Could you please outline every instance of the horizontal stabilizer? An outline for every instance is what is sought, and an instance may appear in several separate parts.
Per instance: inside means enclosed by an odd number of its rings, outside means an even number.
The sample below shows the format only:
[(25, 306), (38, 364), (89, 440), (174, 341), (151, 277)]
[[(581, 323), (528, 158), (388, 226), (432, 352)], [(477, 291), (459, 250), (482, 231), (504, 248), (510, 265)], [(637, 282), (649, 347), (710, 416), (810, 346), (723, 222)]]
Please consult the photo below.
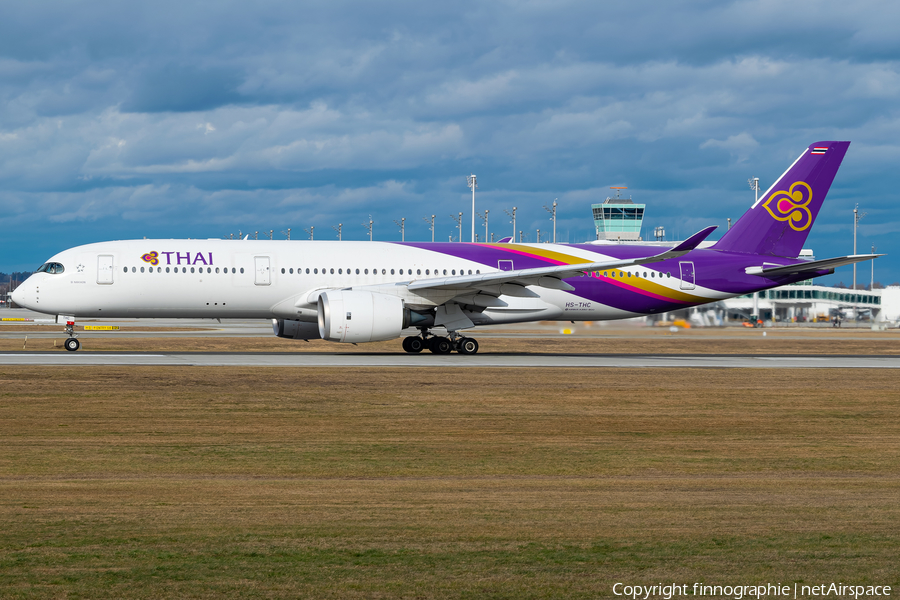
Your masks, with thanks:
[(780, 266), (772, 265), (767, 265), (748, 267), (744, 270), (747, 274), (756, 275), (767, 277), (800, 274), (808, 272), (812, 274), (822, 270), (831, 269), (873, 259), (885, 255), (881, 254), (866, 254), (864, 255), (852, 255), (814, 261), (801, 262), (796, 264)]

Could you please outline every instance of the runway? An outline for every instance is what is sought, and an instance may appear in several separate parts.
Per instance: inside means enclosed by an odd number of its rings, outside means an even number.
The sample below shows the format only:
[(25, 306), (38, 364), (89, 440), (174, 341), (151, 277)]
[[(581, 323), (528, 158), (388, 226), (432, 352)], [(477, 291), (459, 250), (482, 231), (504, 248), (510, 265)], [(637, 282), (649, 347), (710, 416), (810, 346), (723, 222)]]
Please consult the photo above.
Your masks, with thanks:
[[(772, 348), (771, 354), (708, 354), (662, 352), (641, 354), (595, 353), (590, 350), (569, 352), (519, 351), (483, 344), (481, 353), (473, 356), (420, 354), (412, 355), (400, 351), (398, 339), (397, 351), (348, 352), (334, 344), (334, 350), (293, 352), (265, 351), (244, 352), (159, 350), (152, 348), (143, 351), (81, 350), (77, 352), (28, 349), (0, 351), (0, 365), (72, 366), (76, 365), (161, 366), (358, 367), (619, 368), (754, 368), (758, 369), (835, 368), (900, 368), (900, 355), (880, 354), (871, 351), (858, 354), (820, 354), (816, 345), (836, 341), (884, 339), (885, 333), (860, 329), (853, 332), (803, 329), (771, 329), (769, 339), (810, 341), (798, 355)], [(273, 338), (271, 325), (265, 320), (227, 320), (222, 322), (206, 319), (110, 319), (89, 324), (122, 326), (120, 331), (84, 332), (79, 335), (82, 340), (128, 338)], [(561, 333), (559, 324), (530, 323), (525, 331), (523, 325), (499, 326), (477, 331), (475, 337), (483, 340), (508, 338), (573, 339), (671, 339), (669, 332), (644, 327), (641, 323), (617, 322), (613, 324), (580, 325), (577, 337)], [(762, 338), (765, 332), (731, 329), (679, 332), (678, 337), (701, 338), (706, 341)], [(0, 331), (0, 339), (37, 340), (62, 339), (60, 332), (37, 327), (33, 330)], [(48, 316), (19, 309), (0, 311), (3, 317), (15, 317), (14, 322), (49, 325)]]
[(357, 367), (556, 368), (733, 368), (768, 369), (825, 368), (865, 368), (900, 369), (900, 356), (869, 356), (813, 355), (808, 356), (710, 355), (677, 354), (655, 355), (562, 354), (516, 353), (486, 353), (473, 356), (391, 353), (195, 353), (43, 352), (23, 352), (0, 353), (0, 365), (58, 366), (182, 366), (233, 367), (237, 366), (284, 367)]

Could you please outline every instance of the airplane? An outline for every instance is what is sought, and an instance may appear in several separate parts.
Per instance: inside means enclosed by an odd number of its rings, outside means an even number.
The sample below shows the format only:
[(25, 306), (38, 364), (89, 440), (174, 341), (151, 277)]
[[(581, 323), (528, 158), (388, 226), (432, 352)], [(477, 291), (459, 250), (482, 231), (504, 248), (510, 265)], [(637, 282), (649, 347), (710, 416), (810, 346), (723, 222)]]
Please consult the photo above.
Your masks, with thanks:
[(664, 313), (830, 274), (837, 267), (876, 258), (876, 254), (852, 255), (806, 262), (797, 258), (851, 142), (825, 141), (810, 145), (719, 241), (704, 249), (699, 246), (716, 227), (708, 227), (661, 253), (658, 246), (605, 244), (449, 243), (258, 240), (136, 240), (93, 243), (65, 250), (51, 258), (11, 294), (17, 305), (66, 320), (66, 350), (75, 351), (81, 346), (74, 331), (75, 318), (212, 318), (271, 319), (276, 337), (352, 344), (396, 339), (410, 326), (421, 333), (403, 338), (402, 347), (407, 353), (476, 354), (479, 342), (463, 333), (473, 327), (547, 320), (570, 321), (612, 320)]

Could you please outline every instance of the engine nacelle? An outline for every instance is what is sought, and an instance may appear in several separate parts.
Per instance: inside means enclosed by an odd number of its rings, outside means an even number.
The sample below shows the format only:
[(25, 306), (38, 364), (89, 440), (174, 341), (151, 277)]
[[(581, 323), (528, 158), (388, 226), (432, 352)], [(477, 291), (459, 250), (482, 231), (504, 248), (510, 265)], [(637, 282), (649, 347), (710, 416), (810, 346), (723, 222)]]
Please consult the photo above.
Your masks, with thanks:
[(390, 340), (399, 337), (406, 323), (404, 302), (399, 297), (365, 291), (343, 290), (330, 290), (320, 294), (318, 300), (318, 329), (322, 339), (336, 342), (355, 343)]
[(287, 319), (272, 319), (273, 330), (276, 336), (281, 338), (310, 340), (311, 339), (320, 339), (318, 324)]

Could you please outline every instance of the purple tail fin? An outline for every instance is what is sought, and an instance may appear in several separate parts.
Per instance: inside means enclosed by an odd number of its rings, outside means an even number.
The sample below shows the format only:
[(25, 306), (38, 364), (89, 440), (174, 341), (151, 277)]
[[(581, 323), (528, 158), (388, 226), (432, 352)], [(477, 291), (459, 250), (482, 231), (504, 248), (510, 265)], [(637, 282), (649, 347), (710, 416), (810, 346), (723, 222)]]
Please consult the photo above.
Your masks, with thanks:
[(847, 150), (851, 142), (825, 141), (812, 144), (713, 247), (718, 250), (795, 258), (798, 256)]

